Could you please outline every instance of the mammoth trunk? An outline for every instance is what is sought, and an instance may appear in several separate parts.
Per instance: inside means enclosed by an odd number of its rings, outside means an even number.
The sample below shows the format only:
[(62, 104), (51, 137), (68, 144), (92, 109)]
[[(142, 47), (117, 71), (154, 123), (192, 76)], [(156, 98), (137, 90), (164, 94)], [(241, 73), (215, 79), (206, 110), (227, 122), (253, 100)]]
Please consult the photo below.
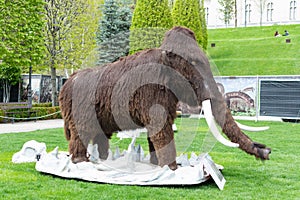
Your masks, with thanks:
[[(234, 120), (231, 114), (229, 109), (227, 109), (225, 103), (223, 106), (224, 111), (223, 112), (215, 113), (214, 111), (214, 115), (216, 118), (217, 123), (222, 127), (222, 130), (232, 142), (239, 144), (239, 148), (243, 150), (249, 154), (254, 156), (263, 160), (268, 160), (269, 158), (269, 153), (272, 151), (264, 145), (253, 141), (245, 134), (243, 133)], [(219, 113), (224, 113), (222, 114)]]

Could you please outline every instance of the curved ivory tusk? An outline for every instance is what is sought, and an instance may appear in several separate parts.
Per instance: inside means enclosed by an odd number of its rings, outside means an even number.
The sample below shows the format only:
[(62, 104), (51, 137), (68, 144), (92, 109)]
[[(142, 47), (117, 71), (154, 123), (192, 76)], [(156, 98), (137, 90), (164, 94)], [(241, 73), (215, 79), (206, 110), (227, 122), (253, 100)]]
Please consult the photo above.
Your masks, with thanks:
[(269, 129), (269, 128), (268, 126), (262, 127), (252, 127), (241, 124), (239, 122), (235, 121), (237, 125), (238, 125), (240, 129), (248, 131), (254, 131), (252, 132), (263, 131)]
[(210, 100), (206, 100), (202, 102), (202, 107), (204, 112), (204, 116), (209, 127), (213, 135), (218, 141), (226, 146), (233, 147), (239, 147), (239, 144), (235, 143), (232, 142), (224, 138), (219, 131), (214, 120), (214, 118), (212, 114), (211, 104)]

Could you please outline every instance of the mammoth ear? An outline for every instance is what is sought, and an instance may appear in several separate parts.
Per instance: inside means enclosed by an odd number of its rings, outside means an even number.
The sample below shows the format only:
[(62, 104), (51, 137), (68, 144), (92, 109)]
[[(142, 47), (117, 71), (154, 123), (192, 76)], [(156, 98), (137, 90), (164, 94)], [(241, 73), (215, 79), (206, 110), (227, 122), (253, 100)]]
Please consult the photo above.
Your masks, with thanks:
[(204, 116), (209, 127), (213, 135), (217, 140), (218, 141), (226, 146), (233, 147), (239, 147), (239, 144), (235, 143), (232, 142), (227, 139), (225, 139), (219, 131), (216, 124), (212, 113), (211, 104), (210, 100), (209, 99), (202, 102), (202, 108), (204, 112)]
[(269, 129), (269, 128), (268, 126), (262, 127), (252, 127), (241, 124), (236, 121), (235, 121), (239, 128), (246, 131), (250, 131), (254, 132), (263, 131)]

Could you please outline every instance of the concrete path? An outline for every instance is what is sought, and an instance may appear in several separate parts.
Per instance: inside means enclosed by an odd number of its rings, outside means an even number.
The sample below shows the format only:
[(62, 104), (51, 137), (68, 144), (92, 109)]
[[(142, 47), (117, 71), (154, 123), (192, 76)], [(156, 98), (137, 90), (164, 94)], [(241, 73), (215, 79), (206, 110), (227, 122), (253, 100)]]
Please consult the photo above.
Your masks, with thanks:
[(28, 132), (38, 130), (56, 128), (62, 128), (64, 123), (62, 119), (56, 119), (52, 120), (37, 120), (36, 122), (32, 121), (24, 122), (17, 122), (13, 124), (11, 123), (0, 123), (0, 134), (7, 133), (26, 132)]

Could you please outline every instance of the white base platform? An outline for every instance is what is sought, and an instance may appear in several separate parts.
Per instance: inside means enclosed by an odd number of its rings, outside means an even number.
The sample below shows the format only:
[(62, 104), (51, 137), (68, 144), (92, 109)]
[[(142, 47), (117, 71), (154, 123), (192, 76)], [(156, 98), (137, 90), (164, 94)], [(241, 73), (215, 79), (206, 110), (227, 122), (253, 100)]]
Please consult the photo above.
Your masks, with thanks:
[[(219, 170), (223, 170), (223, 167), (219, 165), (215, 165), (208, 154), (202, 154), (198, 156), (192, 152), (190, 160), (185, 154), (177, 157), (178, 168), (174, 171), (167, 166), (161, 167), (149, 163), (149, 159), (140, 156), (144, 154), (137, 154), (137, 151), (131, 150), (136, 148), (130, 148), (117, 156), (118, 157), (112, 156), (112, 151), (107, 160), (102, 161), (96, 158), (98, 152), (94, 152), (97, 146), (89, 146), (88, 150), (90, 154), (90, 158), (91, 162), (72, 163), (71, 158), (67, 152), (59, 152), (57, 146), (52, 152), (46, 153), (45, 150), (44, 143), (42, 143), (43, 151), (38, 149), (34, 151), (35, 147), (24, 145), (21, 151), (16, 153), (17, 157), (13, 155), (13, 162), (20, 163), (16, 158), (20, 158), (22, 160), (27, 160), (31, 162), (38, 156), (33, 153), (35, 152), (40, 155), (40, 157), (35, 166), (36, 170), (43, 173), (54, 175), (60, 177), (94, 182), (127, 185), (157, 185), (161, 186), (168, 185), (195, 185), (204, 182), (212, 177), (218, 185), (218, 187), (222, 190), (226, 181)], [(33, 157), (33, 159), (23, 159), (20, 155)], [(38, 143), (30, 141), (29, 144), (34, 144), (39, 147)], [(139, 148), (139, 152), (143, 151)]]

